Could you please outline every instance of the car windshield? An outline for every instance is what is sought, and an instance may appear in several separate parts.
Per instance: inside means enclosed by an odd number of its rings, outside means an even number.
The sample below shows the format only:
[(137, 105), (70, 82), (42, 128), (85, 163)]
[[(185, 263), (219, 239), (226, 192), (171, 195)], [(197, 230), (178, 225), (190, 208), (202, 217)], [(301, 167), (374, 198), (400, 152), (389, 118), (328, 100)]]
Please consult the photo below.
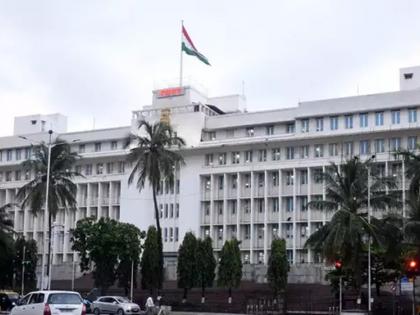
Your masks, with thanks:
[(128, 303), (130, 302), (127, 298), (121, 297), (116, 297), (116, 300), (120, 303)]
[(14, 299), (12, 300), (16, 300), (20, 297), (19, 296), (18, 294), (7, 294), (10, 300), (11, 298), (11, 300)]
[(78, 304), (82, 303), (82, 301), (79, 295), (71, 293), (53, 293), (55, 294), (50, 294), (48, 298), (48, 304)]

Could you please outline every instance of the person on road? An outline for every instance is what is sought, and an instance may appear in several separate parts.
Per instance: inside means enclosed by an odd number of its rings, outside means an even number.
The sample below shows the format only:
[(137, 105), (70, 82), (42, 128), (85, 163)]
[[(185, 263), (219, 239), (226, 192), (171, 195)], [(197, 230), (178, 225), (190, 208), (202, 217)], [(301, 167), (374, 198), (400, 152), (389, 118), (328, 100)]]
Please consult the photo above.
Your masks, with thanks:
[(155, 313), (155, 306), (153, 300), (151, 296), (149, 296), (146, 301), (145, 307), (146, 309), (146, 315), (154, 315)]

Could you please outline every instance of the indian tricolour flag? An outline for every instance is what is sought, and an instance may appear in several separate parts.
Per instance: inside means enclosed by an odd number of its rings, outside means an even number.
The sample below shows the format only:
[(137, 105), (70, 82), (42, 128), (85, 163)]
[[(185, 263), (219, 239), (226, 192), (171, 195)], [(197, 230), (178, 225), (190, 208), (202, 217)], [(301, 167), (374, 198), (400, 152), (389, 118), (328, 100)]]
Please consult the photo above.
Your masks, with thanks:
[(210, 64), (207, 58), (197, 50), (184, 26), (182, 26), (182, 51), (189, 55), (196, 56), (199, 60), (208, 65), (210, 65)]

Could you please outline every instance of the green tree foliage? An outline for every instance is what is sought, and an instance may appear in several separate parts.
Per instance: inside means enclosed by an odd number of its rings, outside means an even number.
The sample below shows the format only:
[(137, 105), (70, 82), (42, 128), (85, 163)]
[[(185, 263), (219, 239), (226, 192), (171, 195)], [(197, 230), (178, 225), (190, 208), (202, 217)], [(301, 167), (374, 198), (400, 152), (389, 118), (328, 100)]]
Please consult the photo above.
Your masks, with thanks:
[[(22, 276), (22, 264), (25, 264), (24, 281), (25, 292), (33, 291), (36, 287), (36, 269), (38, 256), (38, 251), (37, 244), (35, 240), (26, 240), (22, 238), (18, 238), (15, 242), (15, 248), (14, 265), (16, 286), (21, 286)], [(23, 256), (23, 251), (25, 248), (25, 253)]]
[(73, 244), (72, 249), (80, 253), (80, 267), (82, 271), (87, 271), (93, 268), (93, 275), (96, 286), (102, 289), (104, 294), (110, 285), (111, 287), (118, 277), (119, 285), (127, 291), (130, 285), (131, 269), (131, 262), (134, 261), (134, 270), (137, 270), (138, 266), (139, 257), (141, 250), (141, 240), (142, 234), (138, 228), (132, 224), (122, 223), (112, 219), (106, 218), (101, 218), (97, 223), (93, 217), (78, 221), (72, 237)]
[[(50, 257), (51, 243), (51, 229), (53, 220), (60, 208), (70, 209), (76, 207), (76, 195), (77, 187), (72, 180), (77, 176), (81, 176), (77, 172), (73, 171), (75, 164), (79, 157), (76, 152), (71, 152), (71, 148), (69, 144), (59, 139), (52, 145), (51, 152), (49, 190), (49, 198), (48, 237), (49, 241), (48, 248), (48, 262)], [(21, 201), (21, 208), (27, 207), (31, 209), (35, 215), (41, 210), (45, 202), (47, 176), (48, 158), (48, 147), (44, 142), (40, 146), (34, 147), (33, 154), (29, 159), (22, 162), (22, 166), (25, 172), (30, 172), (34, 174), (34, 178), (18, 190), (17, 199)], [(47, 264), (47, 273), (49, 276), (49, 264)]]
[[(363, 280), (362, 276), (363, 270), (363, 252), (366, 247), (369, 234), (374, 243), (381, 243), (381, 232), (379, 220), (372, 217), (372, 224), (368, 224), (367, 215), (368, 193), (368, 181), (370, 185), (371, 196), (370, 200), (372, 209), (386, 209), (400, 204), (394, 178), (382, 176), (375, 168), (369, 159), (364, 162), (355, 157), (340, 166), (332, 163), (321, 176), (326, 186), (326, 200), (315, 200), (310, 202), (308, 206), (319, 210), (334, 211), (332, 219), (311, 235), (305, 245), (318, 252), (331, 263), (338, 258), (342, 260), (344, 267), (352, 270), (354, 274), (354, 287), (360, 290)], [(368, 178), (368, 169), (371, 169), (370, 182)]]
[(205, 239), (198, 239), (197, 244), (197, 255), (196, 259), (197, 265), (197, 276), (198, 284), (202, 290), (202, 303), (206, 302), (205, 301), (205, 291), (206, 287), (212, 287), (215, 277), (216, 261), (214, 255), (212, 244), (212, 241), (210, 237), (206, 237)]
[(232, 294), (232, 288), (236, 288), (239, 286), (242, 276), (242, 265), (239, 246), (239, 241), (235, 239), (229, 240), (231, 241), (226, 241), (220, 253), (220, 257), (218, 273), (218, 286), (228, 288), (229, 294), (229, 298), (228, 300), (231, 304)]
[(275, 298), (286, 289), (287, 283), (287, 279), (289, 268), (286, 251), (286, 243), (284, 239), (274, 239), (271, 244), (271, 252), (268, 263), (267, 278), (269, 284), (273, 291)]
[(140, 135), (130, 135), (129, 144), (135, 144), (128, 156), (128, 161), (133, 164), (133, 168), (128, 180), (130, 185), (137, 176), (137, 188), (141, 191), (144, 187), (147, 180), (152, 189), (154, 204), (154, 212), (158, 237), (158, 242), (159, 258), (157, 274), (159, 276), (158, 283), (158, 288), (161, 287), (163, 279), (163, 250), (162, 237), (160, 223), (160, 217), (156, 195), (159, 190), (164, 188), (160, 186), (163, 179), (170, 185), (174, 186), (174, 169), (184, 162), (183, 157), (177, 152), (170, 149), (175, 146), (179, 148), (185, 145), (185, 141), (174, 133), (170, 125), (166, 123), (159, 122), (155, 124), (150, 124), (145, 121), (141, 121), (138, 127)]
[(179, 248), (178, 253), (177, 275), (178, 277), (178, 287), (184, 289), (184, 294), (183, 299), (185, 303), (187, 298), (187, 294), (188, 290), (192, 288), (196, 285), (197, 281), (197, 268), (198, 268), (196, 259), (197, 255), (197, 240), (192, 232), (186, 233), (182, 243)]
[(13, 264), (14, 251), (13, 228), (13, 222), (8, 215), (7, 210), (11, 205), (10, 204), (0, 207), (0, 271), (0, 289), (4, 289), (12, 286)]
[(155, 227), (150, 226), (147, 232), (143, 253), (141, 260), (141, 276), (142, 288), (150, 290), (151, 294), (154, 294), (154, 291), (160, 288), (161, 284), (160, 267), (160, 253), (158, 233)]

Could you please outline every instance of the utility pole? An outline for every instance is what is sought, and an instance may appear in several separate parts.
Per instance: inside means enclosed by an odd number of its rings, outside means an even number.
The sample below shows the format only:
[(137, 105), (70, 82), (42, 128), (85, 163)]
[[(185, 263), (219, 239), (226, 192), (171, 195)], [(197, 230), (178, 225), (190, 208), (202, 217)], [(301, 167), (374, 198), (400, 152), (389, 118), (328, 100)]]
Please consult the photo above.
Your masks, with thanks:
[(25, 270), (25, 263), (26, 263), (25, 259), (26, 245), (23, 246), (22, 263), (22, 267), (21, 284), (21, 294), (23, 297), (24, 293), (24, 286)]

